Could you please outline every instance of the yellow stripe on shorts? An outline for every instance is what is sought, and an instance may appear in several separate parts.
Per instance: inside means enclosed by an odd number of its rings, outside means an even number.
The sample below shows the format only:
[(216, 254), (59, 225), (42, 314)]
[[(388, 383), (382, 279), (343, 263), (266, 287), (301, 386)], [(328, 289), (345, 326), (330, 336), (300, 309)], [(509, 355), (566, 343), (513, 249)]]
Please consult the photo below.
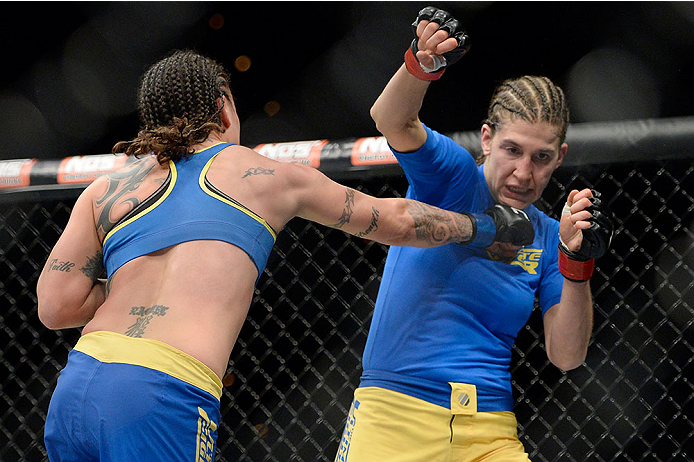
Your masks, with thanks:
[(140, 366), (163, 372), (208, 392), (219, 400), (222, 394), (222, 383), (220, 378), (207, 366), (195, 358), (165, 343), (156, 340), (144, 338), (135, 338), (108, 331), (97, 331), (86, 334), (79, 339), (74, 349), (105, 363), (120, 363)]

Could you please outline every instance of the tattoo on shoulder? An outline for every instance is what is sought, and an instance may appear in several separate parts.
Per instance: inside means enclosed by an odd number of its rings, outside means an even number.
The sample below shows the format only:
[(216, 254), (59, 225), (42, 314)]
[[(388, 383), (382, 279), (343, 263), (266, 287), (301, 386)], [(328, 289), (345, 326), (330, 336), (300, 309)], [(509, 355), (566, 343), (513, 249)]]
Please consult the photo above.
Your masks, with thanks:
[(356, 234), (355, 236), (359, 237), (363, 237), (378, 229), (379, 210), (372, 206), (372, 218), (369, 226), (362, 232)]
[(102, 274), (104, 270), (103, 261), (103, 256), (101, 251), (97, 251), (97, 253), (92, 257), (87, 256), (87, 263), (82, 267), (80, 269), (87, 277), (94, 281)]
[(107, 189), (103, 196), (97, 199), (95, 204), (99, 213), (96, 224), (99, 235), (101, 239), (116, 225), (118, 219), (111, 216), (112, 211), (115, 206), (125, 204), (132, 210), (140, 204), (140, 200), (133, 194), (129, 194), (138, 189), (148, 174), (152, 171), (155, 166), (153, 163), (135, 162), (131, 167), (111, 173), (107, 175)]
[(169, 307), (157, 304), (150, 307), (139, 306), (132, 307), (129, 314), (137, 317), (135, 321), (125, 332), (126, 336), (141, 338), (144, 334), (146, 329), (152, 319), (156, 316), (165, 316), (167, 311), (169, 310)]
[(249, 168), (244, 174), (241, 178), (245, 178), (249, 176), (262, 175), (274, 175), (275, 170), (273, 169), (266, 169), (262, 167), (257, 167), (253, 168)]
[(345, 205), (341, 215), (337, 223), (333, 224), (332, 227), (338, 228), (342, 228), (345, 224), (349, 222), (354, 212), (353, 210), (354, 204), (354, 190), (347, 188), (346, 191)]

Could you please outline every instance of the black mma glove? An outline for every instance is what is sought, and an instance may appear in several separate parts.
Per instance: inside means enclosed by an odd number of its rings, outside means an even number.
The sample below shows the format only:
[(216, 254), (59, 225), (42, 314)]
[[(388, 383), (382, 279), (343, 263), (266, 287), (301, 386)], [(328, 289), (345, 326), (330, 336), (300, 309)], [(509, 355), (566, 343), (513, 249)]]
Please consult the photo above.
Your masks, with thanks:
[(582, 240), (581, 247), (573, 253), (560, 239), (559, 250), (559, 270), (565, 278), (575, 282), (585, 282), (591, 278), (594, 270), (595, 259), (604, 255), (609, 248), (614, 232), (611, 212), (601, 200), (599, 191), (591, 190), (593, 196), (590, 200), (592, 204), (586, 208), (593, 215), (586, 221), (590, 222), (590, 227), (582, 230)]
[(518, 246), (530, 245), (534, 240), (535, 232), (532, 223), (524, 211), (510, 206), (499, 204), (495, 204), (484, 212), (484, 214), (469, 214), (473, 225), (472, 239), (465, 244), (482, 248), (487, 247), (495, 242), (503, 243), (507, 243)]
[[(422, 80), (435, 80), (439, 79), (447, 67), (459, 60), (470, 49), (470, 40), (460, 23), (447, 12), (431, 6), (427, 6), (421, 10), (412, 25), (414, 37), (410, 47), (405, 54), (405, 63), (408, 71), (416, 77)], [(420, 63), (416, 57), (418, 46), (417, 25), (423, 20), (434, 22), (439, 25), (439, 30), (444, 30), (448, 32), (449, 36), (455, 38), (459, 45), (454, 49), (440, 56), (436, 55), (432, 55), (434, 62), (434, 68), (426, 68)]]

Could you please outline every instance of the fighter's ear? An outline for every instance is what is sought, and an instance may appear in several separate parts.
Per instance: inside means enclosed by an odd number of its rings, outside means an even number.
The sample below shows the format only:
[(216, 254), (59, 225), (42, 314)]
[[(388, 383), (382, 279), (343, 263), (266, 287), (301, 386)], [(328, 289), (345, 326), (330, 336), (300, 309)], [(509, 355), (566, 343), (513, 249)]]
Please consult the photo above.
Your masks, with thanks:
[(493, 135), (493, 128), (486, 123), (482, 125), (481, 132), (481, 139), (482, 155), (486, 157), (491, 153), (491, 143)]
[(559, 148), (558, 157), (558, 161), (555, 167), (555, 169), (559, 167), (563, 161), (567, 152), (568, 148), (568, 144), (567, 143), (563, 143)]
[(220, 109), (220, 118), (224, 129), (228, 128), (232, 123), (232, 113), (235, 109), (233, 103), (225, 93), (224, 95), (216, 99), (218, 109)]

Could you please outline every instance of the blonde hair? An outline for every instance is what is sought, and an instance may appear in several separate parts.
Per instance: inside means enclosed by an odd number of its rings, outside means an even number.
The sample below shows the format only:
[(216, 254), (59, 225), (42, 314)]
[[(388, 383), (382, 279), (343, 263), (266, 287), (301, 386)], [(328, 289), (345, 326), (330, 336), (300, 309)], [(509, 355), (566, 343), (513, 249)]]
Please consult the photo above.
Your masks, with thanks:
[(569, 122), (569, 111), (564, 92), (547, 77), (526, 75), (518, 78), (505, 80), (496, 88), (489, 106), (487, 118), (484, 122), (492, 128), (493, 132), (506, 120), (518, 118), (530, 123), (547, 122), (557, 128), (560, 140), (560, 144), (564, 142)]

